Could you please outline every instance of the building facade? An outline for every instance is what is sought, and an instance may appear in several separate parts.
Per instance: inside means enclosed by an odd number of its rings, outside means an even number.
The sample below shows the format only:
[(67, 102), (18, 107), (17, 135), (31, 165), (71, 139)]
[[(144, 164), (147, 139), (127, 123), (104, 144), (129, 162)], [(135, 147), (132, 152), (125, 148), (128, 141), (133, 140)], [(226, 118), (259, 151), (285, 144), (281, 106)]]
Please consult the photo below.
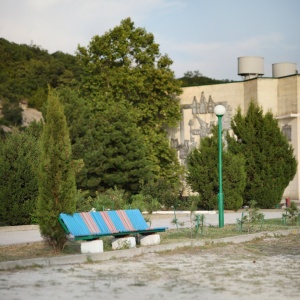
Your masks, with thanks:
[[(300, 162), (300, 75), (294, 74), (292, 75), (275, 78), (271, 78), (255, 77), (244, 81), (213, 85), (189, 87), (183, 88), (183, 93), (180, 97), (182, 119), (179, 128), (172, 130), (170, 135), (172, 146), (177, 149), (180, 162), (184, 165), (187, 156), (191, 149), (199, 144), (201, 139), (209, 134), (212, 125), (217, 124), (217, 118), (214, 113), (214, 107), (219, 104), (226, 106), (226, 113), (222, 119), (223, 125), (223, 129), (230, 129), (230, 123), (231, 119), (236, 113), (239, 106), (243, 113), (246, 113), (251, 100), (256, 101), (262, 108), (264, 112), (271, 111), (278, 120), (281, 130), (287, 137), (293, 148), (296, 159)], [(298, 163), (297, 173), (285, 191), (283, 197), (298, 200), (300, 199), (300, 163)]]

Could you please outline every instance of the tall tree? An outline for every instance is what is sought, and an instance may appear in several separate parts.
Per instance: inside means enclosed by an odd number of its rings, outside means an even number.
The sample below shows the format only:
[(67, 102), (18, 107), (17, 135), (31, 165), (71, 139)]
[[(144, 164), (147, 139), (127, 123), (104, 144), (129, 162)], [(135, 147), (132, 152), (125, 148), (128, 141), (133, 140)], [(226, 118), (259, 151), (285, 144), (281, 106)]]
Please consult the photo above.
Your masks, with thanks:
[(285, 189), (296, 173), (297, 162), (293, 153), (293, 149), (285, 136), (279, 129), (278, 122), (270, 111), (264, 114), (262, 108), (252, 101), (245, 116), (242, 115), (240, 107), (232, 120), (231, 126), (234, 134), (233, 138), (228, 136), (229, 150), (235, 153), (243, 154), (246, 160), (247, 183), (244, 194), (244, 198), (245, 204), (249, 204), (250, 200), (255, 200), (260, 208), (271, 208), (280, 203)]
[(5, 139), (0, 144), (0, 225), (19, 225), (30, 224), (31, 220), (31, 214), (35, 212), (38, 190), (36, 170), (37, 171), (39, 153), (38, 152), (38, 139), (30, 131), (20, 131), (16, 129), (11, 133), (7, 133)]
[[(212, 137), (206, 137), (202, 139), (200, 145), (192, 150), (187, 159), (187, 167), (188, 171), (186, 179), (193, 191), (199, 193), (201, 208), (210, 209), (217, 209), (219, 188), (218, 175), (218, 140), (217, 127), (214, 127)], [(243, 194), (246, 182), (245, 162), (242, 154), (234, 155), (228, 151), (223, 151), (223, 181), (224, 203), (225, 209), (237, 210), (243, 205)]]
[[(114, 100), (116, 105), (120, 103), (126, 103), (127, 109), (134, 108), (135, 114), (134, 121), (141, 130), (147, 141), (151, 145), (147, 149), (147, 155), (155, 166), (152, 170), (156, 176), (176, 178), (180, 169), (177, 158), (173, 149), (171, 149), (167, 138), (167, 128), (177, 125), (180, 119), (179, 99), (177, 97), (181, 92), (180, 83), (174, 78), (174, 73), (170, 68), (172, 61), (167, 55), (161, 55), (159, 51), (159, 45), (154, 42), (154, 36), (141, 28), (135, 28), (134, 23), (129, 18), (122, 21), (120, 25), (101, 36), (94, 36), (87, 48), (78, 47), (78, 58), (83, 70), (82, 85), (81, 90), (83, 96), (92, 99), (93, 106), (102, 106), (107, 97)], [(99, 93), (102, 97), (98, 98)]]
[[(94, 195), (96, 191), (100, 192), (115, 187), (119, 189), (123, 189), (130, 193), (137, 193), (140, 188), (140, 181), (147, 182), (151, 174), (151, 163), (146, 155), (147, 151), (147, 145), (143, 135), (135, 122), (134, 110), (126, 106), (126, 103), (120, 102), (116, 104), (114, 99), (110, 99), (108, 95), (104, 96), (106, 101), (98, 100), (102, 102), (102, 106), (97, 108), (92, 108), (90, 104), (85, 102), (77, 93), (68, 89), (62, 89), (60, 92), (60, 97), (65, 105), (66, 110), (70, 127), (72, 146), (74, 158), (83, 158), (84, 162), (84, 168), (78, 173), (77, 180), (77, 185), (80, 190), (89, 190), (91, 195)], [(97, 99), (102, 96), (100, 94)]]
[(41, 156), (38, 183), (38, 194), (37, 213), (41, 234), (50, 245), (57, 249), (61, 249), (64, 245), (66, 241), (66, 236), (64, 231), (58, 221), (58, 216), (60, 212), (73, 213), (76, 205), (75, 201), (76, 187), (74, 168), (72, 160), (72, 154), (68, 128), (63, 108), (55, 91), (50, 90), (48, 98), (46, 119), (46, 123), (43, 129), (41, 141)]

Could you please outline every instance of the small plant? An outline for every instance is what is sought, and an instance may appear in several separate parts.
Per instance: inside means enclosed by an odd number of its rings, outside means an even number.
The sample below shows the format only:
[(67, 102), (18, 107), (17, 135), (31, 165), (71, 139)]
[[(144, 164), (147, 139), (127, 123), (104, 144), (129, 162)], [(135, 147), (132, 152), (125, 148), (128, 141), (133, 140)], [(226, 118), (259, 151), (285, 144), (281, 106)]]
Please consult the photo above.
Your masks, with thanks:
[(242, 213), (242, 215), (241, 219), (237, 219), (237, 221), (238, 231), (241, 232), (243, 231), (243, 225), (246, 224), (247, 224), (248, 234), (255, 223), (260, 222), (260, 230), (261, 230), (264, 220), (264, 214), (263, 214), (259, 212), (259, 208), (256, 206), (257, 202), (253, 200), (251, 200), (250, 203), (250, 208), (247, 208), (246, 210), (246, 214)]
[(290, 207), (288, 207), (284, 210), (286, 211), (285, 215), (283, 215), (284, 224), (286, 224), (286, 219), (288, 219), (289, 220), (291, 224), (296, 224), (298, 220), (299, 222), (300, 220), (299, 209), (294, 201), (292, 201)]
[(86, 258), (86, 262), (87, 264), (91, 264), (94, 263), (94, 262), (91, 256), (88, 255)]
[(201, 236), (203, 236), (203, 232), (204, 226), (205, 215), (203, 214), (199, 214), (201, 215), (195, 215), (195, 219), (194, 220), (196, 223), (195, 227), (196, 229), (196, 237), (197, 235), (200, 227), (201, 232)]
[(180, 226), (184, 226), (184, 222), (179, 222), (179, 221), (176, 215), (176, 210), (175, 206), (173, 207), (174, 211), (174, 217), (171, 222), (171, 224), (175, 224), (177, 228), (178, 231), (178, 225)]
[(30, 217), (30, 224), (36, 225), (37, 223), (38, 225), (38, 220), (37, 216), (35, 212), (31, 213), (29, 213)]
[(123, 250), (130, 249), (131, 247), (131, 242), (127, 240), (119, 240), (118, 243), (118, 250)]
[(175, 224), (178, 230), (178, 224), (180, 226), (184, 226), (185, 223), (182, 221), (181, 223), (176, 216), (172, 219), (171, 224)]
[(147, 224), (148, 223), (149, 223), (149, 227), (151, 227), (151, 223), (152, 223), (150, 216), (146, 215), (148, 216), (144, 216), (144, 218)]

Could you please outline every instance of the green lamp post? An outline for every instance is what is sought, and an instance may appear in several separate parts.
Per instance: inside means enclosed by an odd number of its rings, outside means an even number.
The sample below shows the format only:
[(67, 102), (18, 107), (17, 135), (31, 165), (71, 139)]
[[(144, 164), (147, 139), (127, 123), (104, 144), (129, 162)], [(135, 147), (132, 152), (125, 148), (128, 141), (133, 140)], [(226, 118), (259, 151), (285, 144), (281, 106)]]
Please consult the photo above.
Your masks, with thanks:
[(224, 199), (222, 187), (222, 118), (226, 111), (226, 108), (222, 105), (218, 105), (214, 107), (214, 112), (218, 118), (218, 163), (219, 183), (218, 206), (219, 214), (219, 228), (223, 228), (224, 226)]

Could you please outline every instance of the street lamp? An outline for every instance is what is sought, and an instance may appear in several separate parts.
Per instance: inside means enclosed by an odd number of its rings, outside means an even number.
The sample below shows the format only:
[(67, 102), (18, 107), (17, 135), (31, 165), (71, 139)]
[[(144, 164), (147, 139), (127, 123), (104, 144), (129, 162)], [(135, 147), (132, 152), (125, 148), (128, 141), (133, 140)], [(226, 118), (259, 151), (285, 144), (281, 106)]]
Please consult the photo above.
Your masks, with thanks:
[(219, 183), (218, 206), (219, 214), (219, 228), (225, 227), (224, 226), (224, 203), (222, 185), (222, 118), (226, 111), (226, 108), (222, 105), (218, 105), (214, 107), (214, 112), (218, 118), (218, 163)]

